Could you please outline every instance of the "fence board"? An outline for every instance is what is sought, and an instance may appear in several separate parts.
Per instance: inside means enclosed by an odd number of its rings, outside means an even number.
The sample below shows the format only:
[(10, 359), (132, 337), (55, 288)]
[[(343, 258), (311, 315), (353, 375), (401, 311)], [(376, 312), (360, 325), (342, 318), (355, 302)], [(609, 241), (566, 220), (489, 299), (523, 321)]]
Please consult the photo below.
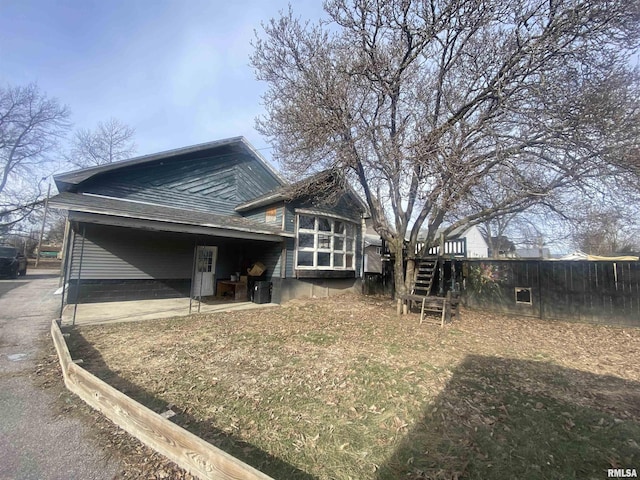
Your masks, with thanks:
[(67, 388), (119, 426), (147, 445), (176, 463), (183, 468), (199, 478), (207, 480), (213, 479), (220, 480), (273, 480), (269, 476), (242, 462), (161, 416), (130, 398), (72, 362), (69, 352), (57, 322), (52, 321), (51, 333), (60, 362)]

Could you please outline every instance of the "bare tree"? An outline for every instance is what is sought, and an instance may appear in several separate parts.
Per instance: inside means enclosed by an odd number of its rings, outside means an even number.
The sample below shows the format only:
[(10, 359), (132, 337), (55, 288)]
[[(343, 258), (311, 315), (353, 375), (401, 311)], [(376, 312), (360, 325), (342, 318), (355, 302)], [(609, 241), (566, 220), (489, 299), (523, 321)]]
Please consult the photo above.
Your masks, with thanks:
[(34, 83), (26, 86), (16, 86), (0, 87), (0, 233), (5, 233), (31, 213), (43, 201), (43, 180), (54, 171), (56, 162), (49, 157), (69, 128), (68, 122), (69, 110), (54, 98), (48, 98)]
[[(628, 53), (638, 45), (640, 12), (639, 0), (517, 0), (510, 2), (491, 0), (326, 0), (327, 17), (316, 24), (296, 20), (291, 9), (263, 25), (264, 32), (256, 35), (251, 62), (259, 79), (269, 84), (263, 99), (268, 114), (257, 121), (258, 129), (274, 143), (274, 156), (296, 177), (330, 167), (346, 173), (364, 196), (371, 212), (374, 227), (395, 254), (396, 288), (401, 294), (412, 286), (413, 261), (407, 262), (406, 277), (401, 258), (403, 245), (408, 238), (407, 252), (414, 251), (420, 229), (428, 231), (427, 244), (432, 243), (438, 226), (447, 225), (447, 231), (525, 209), (560, 192), (587, 190), (603, 177), (613, 175), (625, 167), (621, 153), (637, 140), (638, 77), (628, 66)], [(494, 205), (482, 205), (458, 217), (449, 217), (488, 189), (501, 191), (501, 201)]]
[(135, 129), (114, 118), (111, 118), (105, 122), (99, 122), (95, 130), (81, 129), (77, 130), (73, 136), (71, 149), (66, 159), (74, 166), (81, 168), (106, 164), (126, 159), (135, 154), (136, 148), (134, 141)]

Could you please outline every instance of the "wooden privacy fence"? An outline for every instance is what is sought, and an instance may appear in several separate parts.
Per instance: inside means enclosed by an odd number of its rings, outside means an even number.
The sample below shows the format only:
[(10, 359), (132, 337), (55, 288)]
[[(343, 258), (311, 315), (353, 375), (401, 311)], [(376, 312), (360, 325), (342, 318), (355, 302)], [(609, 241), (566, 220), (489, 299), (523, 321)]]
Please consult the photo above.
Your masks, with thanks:
[(463, 296), (467, 305), (492, 310), (534, 316), (544, 319), (561, 319), (613, 325), (624, 325), (640, 327), (640, 261), (585, 261), (524, 260), (464, 260), (462, 271)]
[(88, 372), (73, 362), (58, 323), (54, 320), (51, 326), (51, 333), (62, 370), (66, 387), (95, 409), (99, 411), (113, 422), (151, 448), (173, 461), (193, 475), (205, 480), (273, 480), (272, 478), (219, 449), (135, 401)]

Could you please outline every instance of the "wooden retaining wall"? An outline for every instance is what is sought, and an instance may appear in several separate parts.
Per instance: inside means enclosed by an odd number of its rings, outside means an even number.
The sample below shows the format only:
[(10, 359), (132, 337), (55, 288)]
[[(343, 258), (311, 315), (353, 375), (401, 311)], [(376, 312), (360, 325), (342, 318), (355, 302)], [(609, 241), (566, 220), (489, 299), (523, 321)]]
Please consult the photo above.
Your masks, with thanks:
[(88, 404), (146, 445), (168, 458), (192, 474), (203, 480), (273, 480), (272, 478), (219, 449), (128, 397), (73, 362), (58, 323), (54, 320), (51, 326), (51, 333), (62, 370), (66, 387)]

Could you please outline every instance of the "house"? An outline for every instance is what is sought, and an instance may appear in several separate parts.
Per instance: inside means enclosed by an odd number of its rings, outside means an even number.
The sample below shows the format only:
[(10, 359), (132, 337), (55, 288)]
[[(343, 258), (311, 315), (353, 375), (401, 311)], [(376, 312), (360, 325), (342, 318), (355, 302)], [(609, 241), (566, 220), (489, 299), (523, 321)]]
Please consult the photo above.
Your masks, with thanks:
[(364, 272), (367, 273), (381, 274), (383, 272), (382, 259), (382, 240), (378, 234), (366, 233), (364, 237)]
[(498, 236), (493, 236), (489, 238), (484, 237), (488, 247), (488, 253), (489, 257), (494, 258), (515, 258), (516, 254), (516, 247), (514, 243), (507, 237), (503, 235)]
[[(456, 228), (446, 236), (444, 247), (444, 256), (452, 256), (466, 258), (488, 258), (489, 254), (489, 250), (487, 242), (477, 226), (463, 227)], [(428, 255), (437, 255), (440, 249), (439, 245), (431, 247), (428, 251)], [(441, 229), (436, 232), (436, 243), (440, 235)]]
[[(362, 219), (367, 206), (349, 189), (338, 192), (332, 202), (289, 184), (274, 170), (244, 138), (236, 137), (69, 172), (54, 177), (60, 194), (50, 200), (50, 205), (68, 211), (68, 220), (64, 275), (68, 285), (67, 302), (74, 303), (136, 299), (213, 296), (237, 299), (247, 299), (246, 282), (259, 279), (271, 283), (271, 301), (279, 302), (302, 296), (327, 296), (335, 292), (358, 287), (362, 268)], [(314, 180), (329, 182), (333, 174), (329, 173)]]
[(517, 258), (530, 259), (547, 259), (551, 258), (550, 248), (546, 247), (531, 247), (527, 248), (517, 248), (515, 251), (515, 255)]

